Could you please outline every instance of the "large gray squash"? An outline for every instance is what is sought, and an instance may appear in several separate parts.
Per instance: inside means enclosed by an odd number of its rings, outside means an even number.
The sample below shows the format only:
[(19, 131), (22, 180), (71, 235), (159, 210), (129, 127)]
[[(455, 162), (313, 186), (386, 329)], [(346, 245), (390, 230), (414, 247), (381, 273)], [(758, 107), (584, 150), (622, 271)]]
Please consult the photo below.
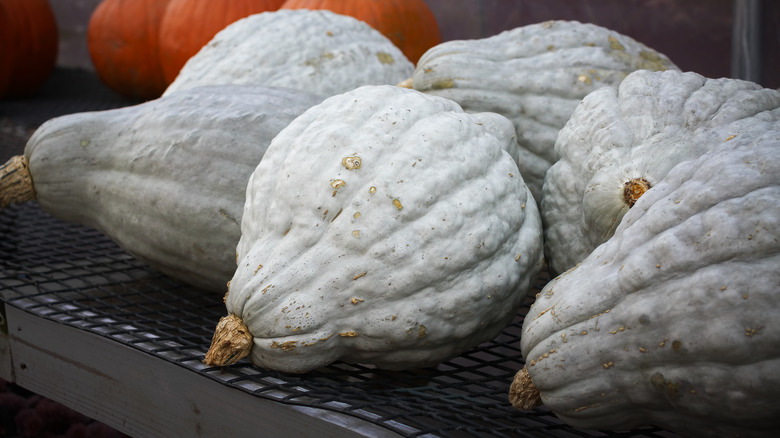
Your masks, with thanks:
[(198, 86), (217, 84), (246, 84), (295, 88), (326, 96), (342, 93), (367, 84), (395, 84), (410, 76), (415, 67), (396, 46), (384, 35), (364, 22), (346, 15), (337, 14), (327, 10), (281, 10), (255, 14), (232, 23), (221, 31), (184, 65), (176, 78), (165, 91), (164, 95)]
[(394, 86), (366, 86), (329, 98), (299, 116), (273, 140), (265, 156), (249, 180), (238, 253), (240, 259), (225, 302), (228, 315), (219, 322), (205, 362), (222, 367), (247, 355), (259, 366), (284, 372), (303, 373), (339, 360), (391, 369), (433, 366), (497, 335), (518, 312), (542, 265), (541, 219), (512, 156), (517, 147), (511, 122), (496, 113), (466, 114), (455, 102)]
[(561, 159), (546, 172), (541, 210), (544, 226), (546, 260), (553, 273), (557, 275), (573, 267), (598, 246), (609, 239), (637, 198), (662, 180), (668, 171), (680, 162), (695, 158), (724, 143), (748, 141), (780, 126), (780, 92), (750, 82), (727, 78), (711, 79), (692, 72), (667, 71), (663, 72), (638, 71), (628, 76), (618, 88), (603, 88), (592, 93), (582, 100), (569, 121), (560, 132), (555, 148)]
[(66, 115), (46, 122), (31, 137), (22, 156), (15, 157), (0, 168), (0, 207), (36, 199), (43, 210), (60, 219), (98, 229), (135, 257), (170, 276), (195, 286), (223, 293), (235, 267), (235, 248), (240, 236), (240, 225), (247, 181), (275, 135), (299, 114), (322, 99), (309, 93), (291, 89), (238, 86), (214, 86), (191, 89), (139, 105), (113, 110)]
[(526, 410), (541, 402), (566, 422), (579, 428), (624, 430), (652, 423), (686, 437), (780, 437), (780, 286), (780, 131), (776, 128), (759, 134), (735, 137), (696, 159), (677, 164), (625, 214), (613, 237), (593, 251), (582, 263), (549, 282), (537, 297), (524, 322), (521, 343), (526, 368), (519, 372), (509, 397), (516, 407)]
[(615, 87), (630, 73), (637, 70), (677, 70), (676, 66), (664, 55), (627, 36), (601, 26), (573, 21), (550, 21), (518, 27), (484, 39), (449, 41), (429, 49), (418, 62), (413, 77), (413, 89), (455, 100), (468, 112), (496, 111), (514, 122), (520, 150), (519, 167), (536, 200), (540, 202), (545, 171), (559, 159), (554, 147), (558, 132), (565, 124), (579, 101), (589, 93), (605, 86)]

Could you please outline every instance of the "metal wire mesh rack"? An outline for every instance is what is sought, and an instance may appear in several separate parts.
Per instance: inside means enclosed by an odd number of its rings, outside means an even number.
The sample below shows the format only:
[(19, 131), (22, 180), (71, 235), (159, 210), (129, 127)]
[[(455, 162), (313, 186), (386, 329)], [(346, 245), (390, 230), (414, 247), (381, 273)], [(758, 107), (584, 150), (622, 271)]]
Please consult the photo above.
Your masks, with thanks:
[[(531, 297), (513, 322), (496, 338), (434, 368), (406, 371), (385, 371), (366, 366), (337, 363), (304, 375), (291, 375), (259, 369), (246, 360), (224, 368), (206, 366), (202, 361), (216, 324), (225, 311), (221, 298), (183, 285), (143, 265), (97, 231), (58, 220), (43, 212), (35, 202), (0, 210), (0, 297), (6, 304), (57, 323), (82, 330), (147, 353), (159, 360), (177, 365), (183, 373), (195, 373), (238, 391), (281, 404), (311, 407), (367, 421), (399, 436), (416, 437), (604, 437), (674, 437), (669, 432), (653, 428), (622, 432), (585, 431), (569, 427), (543, 407), (529, 412), (513, 409), (506, 398), (514, 374), (523, 366), (519, 344), (523, 316), (531, 302)], [(536, 287), (541, 288), (549, 278), (542, 274)]]
[(225, 368), (208, 367), (201, 363), (216, 323), (224, 313), (224, 306), (218, 296), (207, 294), (178, 283), (140, 264), (97, 231), (59, 221), (49, 216), (33, 203), (0, 211), (0, 294), (7, 304), (58, 322), (89, 331), (144, 351), (181, 366), (183, 372), (199, 373), (238, 390), (286, 404), (296, 404), (330, 410), (379, 424), (403, 436), (523, 436), (527, 437), (630, 436), (657, 437), (671, 435), (655, 429), (615, 433), (576, 430), (565, 425), (544, 408), (526, 412), (516, 411), (507, 401), (508, 388), (514, 373), (522, 367), (519, 343), (523, 312), (496, 338), (434, 368), (399, 372), (382, 371), (365, 366), (337, 363), (305, 375), (290, 375), (262, 370), (245, 361)]

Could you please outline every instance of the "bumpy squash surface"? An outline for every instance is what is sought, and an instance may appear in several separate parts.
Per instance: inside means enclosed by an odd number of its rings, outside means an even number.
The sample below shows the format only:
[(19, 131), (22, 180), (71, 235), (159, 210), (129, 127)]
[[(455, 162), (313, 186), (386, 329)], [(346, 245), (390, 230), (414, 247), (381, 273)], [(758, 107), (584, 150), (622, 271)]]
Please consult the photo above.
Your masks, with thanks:
[(354, 18), (324, 10), (281, 10), (252, 15), (228, 25), (186, 63), (164, 94), (201, 85), (222, 84), (247, 84), (296, 88), (324, 96), (346, 92), (362, 85), (397, 84), (411, 75), (414, 66), (390, 40), (367, 24)]
[(579, 428), (624, 430), (652, 423), (687, 437), (775, 437), (780, 433), (780, 311), (780, 131), (776, 126), (763, 133), (746, 137), (734, 130), (736, 137), (693, 160), (678, 164), (627, 212), (612, 238), (597, 248), (581, 264), (550, 282), (537, 297), (524, 322), (521, 345), (527, 368), (519, 372), (509, 397), (518, 408), (528, 409), (540, 401), (566, 422)]
[(251, 352), (251, 361), (264, 368), (300, 373), (340, 360), (394, 369), (432, 366), (498, 334), (516, 313), (542, 265), (540, 215), (509, 151), (517, 148), (511, 122), (496, 113), (468, 114), (452, 101), (393, 86), (366, 86), (328, 99), (301, 115), (276, 137), (249, 182), (238, 252), (238, 267), (225, 298), (228, 316), (218, 325), (206, 363), (224, 366)]
[(558, 274), (574, 266), (599, 245), (611, 237), (622, 218), (639, 196), (663, 179), (668, 171), (680, 162), (697, 157), (726, 142), (742, 141), (775, 129), (780, 123), (780, 91), (763, 88), (755, 83), (726, 78), (709, 79), (695, 73), (638, 71), (628, 76), (618, 88), (604, 88), (590, 94), (580, 103), (569, 121), (561, 131), (555, 147), (561, 158), (546, 173), (541, 209), (545, 230), (546, 260), (553, 273)]
[(426, 52), (417, 64), (411, 85), (417, 90), (455, 100), (468, 112), (492, 111), (507, 116), (515, 125), (521, 156), (519, 167), (537, 201), (541, 201), (544, 173), (559, 158), (553, 147), (559, 130), (564, 126), (580, 99), (603, 86), (616, 86), (630, 73), (639, 69), (656, 70), (678, 69), (666, 56), (625, 35), (597, 25), (572, 21), (550, 21), (518, 27), (484, 39), (449, 41), (435, 46)]

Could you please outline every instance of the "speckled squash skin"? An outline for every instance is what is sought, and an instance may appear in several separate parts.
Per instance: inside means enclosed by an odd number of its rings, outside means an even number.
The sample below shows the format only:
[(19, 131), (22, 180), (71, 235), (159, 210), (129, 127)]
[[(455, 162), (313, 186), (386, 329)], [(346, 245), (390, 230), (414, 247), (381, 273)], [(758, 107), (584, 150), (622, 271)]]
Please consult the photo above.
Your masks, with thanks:
[(323, 99), (299, 90), (263, 87), (215, 86), (192, 89), (132, 107), (62, 116), (44, 123), (31, 137), (25, 150), (38, 202), (43, 210), (58, 218), (98, 229), (135, 257), (162, 272), (189, 284), (222, 294), (235, 269), (235, 247), (239, 239), (246, 184), (274, 136), (298, 115)]
[(324, 10), (280, 10), (252, 15), (231, 24), (215, 35), (213, 39), (187, 62), (164, 94), (201, 85), (220, 84), (247, 84), (295, 88), (326, 96), (342, 93), (363, 85), (396, 84), (411, 76), (414, 66), (390, 40), (367, 24), (354, 18)]
[(367, 86), (330, 98), (301, 115), (275, 138), (249, 182), (237, 258), (239, 262), (226, 299), (227, 312), (242, 318), (253, 338), (251, 360), (260, 367), (299, 374), (340, 360), (392, 369), (432, 366), (495, 336), (511, 321), (538, 274), (542, 263), (541, 221), (536, 207), (509, 151), (517, 148), (511, 122), (496, 113), (468, 114), (452, 101), (393, 86)]
[(761, 88), (755, 83), (730, 79), (709, 79), (695, 73), (639, 71), (628, 76), (618, 88), (605, 88), (592, 93), (579, 104), (571, 119), (561, 131), (555, 148), (561, 158), (546, 174), (541, 210), (545, 229), (545, 248), (548, 265), (554, 274), (559, 274), (576, 265), (600, 244), (609, 239), (630, 207), (623, 196), (627, 181), (642, 177), (651, 187), (663, 179), (668, 171), (680, 162), (695, 158), (724, 143), (748, 138), (776, 129), (780, 121), (780, 91)]
[(627, 212), (613, 236), (576, 267), (553, 280), (540, 293), (524, 321), (521, 345), (529, 374), (545, 405), (567, 423), (581, 428), (623, 430), (651, 423), (687, 437), (776, 437), (780, 430), (780, 275), (780, 130), (776, 129), (749, 137), (739, 135), (729, 142), (721, 142), (711, 152), (677, 165)]
[(520, 169), (536, 200), (541, 200), (544, 172), (559, 158), (553, 147), (559, 130), (564, 126), (580, 99), (603, 86), (616, 86), (630, 73), (639, 69), (657, 70), (678, 69), (666, 56), (620, 33), (592, 24), (573, 21), (549, 21), (515, 28), (485, 39), (449, 41), (429, 49), (418, 62), (413, 77), (413, 87), (417, 90), (455, 100), (468, 112), (493, 111), (505, 116), (514, 122), (521, 153)]

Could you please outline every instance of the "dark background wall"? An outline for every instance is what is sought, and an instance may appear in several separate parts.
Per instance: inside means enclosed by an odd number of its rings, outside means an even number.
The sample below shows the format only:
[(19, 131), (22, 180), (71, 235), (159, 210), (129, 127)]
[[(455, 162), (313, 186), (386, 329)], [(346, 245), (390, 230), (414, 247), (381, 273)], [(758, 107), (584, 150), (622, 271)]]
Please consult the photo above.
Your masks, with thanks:
[[(667, 55), (683, 70), (696, 72), (709, 77), (731, 77), (732, 30), (734, 22), (734, 0), (426, 0), (438, 20), (443, 40), (483, 38), (515, 27), (553, 19), (579, 20), (607, 27), (629, 36)], [(86, 27), (91, 13), (100, 0), (50, 0), (60, 26), (61, 42), (59, 66), (92, 69), (86, 47)], [(767, 87), (780, 88), (780, 0), (763, 0), (760, 24), (762, 28), (762, 68), (758, 82)]]
[[(519, 26), (555, 19), (575, 20), (592, 23), (609, 28), (629, 36), (665, 54), (683, 70), (694, 71), (709, 77), (731, 77), (732, 28), (734, 11), (734, 0), (426, 0), (439, 21), (441, 33), (445, 40), (456, 39), (481, 38)], [(763, 0), (761, 13), (763, 66), (760, 83), (771, 88), (780, 88), (780, 0)]]

